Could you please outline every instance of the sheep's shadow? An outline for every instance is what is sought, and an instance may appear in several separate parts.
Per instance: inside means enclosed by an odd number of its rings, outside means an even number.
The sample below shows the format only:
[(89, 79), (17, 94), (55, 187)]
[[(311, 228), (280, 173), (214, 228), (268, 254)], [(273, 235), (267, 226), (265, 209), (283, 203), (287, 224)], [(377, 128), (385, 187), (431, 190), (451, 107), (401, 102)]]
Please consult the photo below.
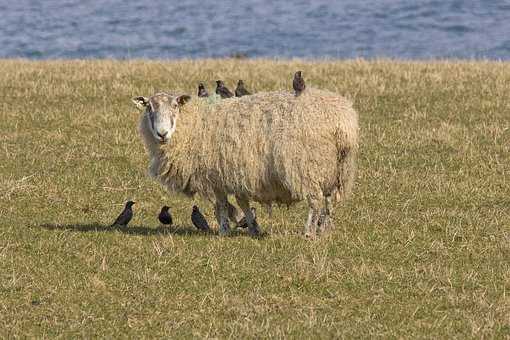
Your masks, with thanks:
[(126, 227), (112, 226), (98, 223), (80, 224), (61, 224), (48, 223), (39, 225), (39, 227), (49, 230), (63, 230), (86, 233), (89, 232), (118, 232), (130, 235), (140, 235), (144, 236), (159, 235), (166, 235), (170, 234), (175, 235), (198, 236), (217, 235), (217, 231), (213, 230), (206, 232), (200, 231), (183, 226), (178, 226), (166, 227), (160, 226), (155, 228), (144, 226), (130, 226)]
[[(126, 227), (112, 226), (98, 223), (80, 224), (64, 224), (47, 223), (39, 225), (39, 227), (49, 230), (54, 230), (78, 232), (86, 233), (91, 232), (118, 232), (130, 235), (140, 235), (144, 236), (161, 235), (165, 235), (198, 236), (218, 236), (219, 234), (217, 230), (212, 230), (204, 232), (190, 227), (182, 226), (176, 226), (166, 227), (160, 226), (155, 228), (144, 226), (130, 226)], [(230, 232), (229, 237), (248, 236), (248, 234), (242, 231), (234, 229)], [(264, 233), (257, 238), (263, 238), (268, 235)]]

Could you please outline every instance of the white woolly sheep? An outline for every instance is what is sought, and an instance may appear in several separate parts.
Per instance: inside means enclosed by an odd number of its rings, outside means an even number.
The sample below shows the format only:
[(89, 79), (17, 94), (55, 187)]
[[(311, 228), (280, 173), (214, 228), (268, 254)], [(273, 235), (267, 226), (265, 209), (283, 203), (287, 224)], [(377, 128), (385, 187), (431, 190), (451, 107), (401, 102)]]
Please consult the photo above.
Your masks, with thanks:
[(228, 219), (232, 207), (226, 196), (234, 195), (247, 220), (251, 234), (258, 234), (260, 230), (252, 215), (249, 204), (251, 200), (266, 205), (274, 203), (289, 205), (304, 200), (308, 201), (309, 213), (305, 228), (306, 235), (311, 236), (329, 225), (332, 201), (345, 200), (351, 191), (355, 176), (358, 145), (358, 115), (348, 100), (332, 92), (308, 88), (299, 98), (288, 92), (262, 92), (249, 96), (213, 101), (207, 99), (167, 93), (158, 93), (149, 98), (136, 96), (133, 101), (142, 112), (139, 129), (150, 158), (149, 173), (171, 191), (180, 192), (190, 196), (197, 194), (215, 200), (215, 213), (221, 235), (230, 231)]

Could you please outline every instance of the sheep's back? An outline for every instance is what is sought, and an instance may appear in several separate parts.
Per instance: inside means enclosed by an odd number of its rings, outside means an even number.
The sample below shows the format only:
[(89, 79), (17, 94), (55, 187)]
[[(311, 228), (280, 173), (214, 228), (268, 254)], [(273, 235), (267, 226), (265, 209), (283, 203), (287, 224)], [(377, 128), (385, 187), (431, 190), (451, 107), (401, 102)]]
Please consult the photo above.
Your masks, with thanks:
[(287, 203), (300, 200), (313, 188), (320, 186), (327, 186), (335, 182), (339, 139), (352, 140), (349, 129), (355, 131), (357, 140), (357, 117), (349, 102), (334, 93), (313, 89), (309, 89), (297, 98), (290, 92), (276, 92), (260, 93), (249, 96), (222, 100), (216, 103), (210, 103), (207, 99), (195, 98), (184, 107), (177, 122), (177, 128), (168, 150), (175, 155), (174, 160), (180, 162), (179, 168), (193, 178), (199, 191), (211, 192), (215, 186), (230, 193), (243, 193), (261, 202), (277, 201)]

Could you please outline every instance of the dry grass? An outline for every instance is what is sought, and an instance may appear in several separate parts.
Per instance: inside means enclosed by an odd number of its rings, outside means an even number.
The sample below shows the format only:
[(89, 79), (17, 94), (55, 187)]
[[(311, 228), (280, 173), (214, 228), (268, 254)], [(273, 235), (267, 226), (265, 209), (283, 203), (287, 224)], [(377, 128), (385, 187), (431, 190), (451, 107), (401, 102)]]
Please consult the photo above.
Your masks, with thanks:
[[(33, 62), (4, 60), (0, 62), (0, 263), (0, 337), (8, 337), (218, 337), (390, 337), (453, 338), (510, 337), (510, 221), (510, 63), (474, 62), (424, 62), (358, 61), (336, 62), (198, 60), (171, 62), (124, 61), (67, 61)], [(138, 112), (131, 106), (130, 97), (168, 89), (194, 92), (197, 83), (206, 79), (210, 91), (214, 79), (223, 78), (230, 87), (241, 77), (252, 90), (274, 90), (290, 87), (292, 72), (301, 68), (310, 84), (350, 97), (360, 115), (361, 139), (359, 174), (352, 199), (335, 214), (336, 229), (330, 237), (311, 242), (300, 236), (306, 212), (302, 205), (289, 209), (275, 209), (272, 220), (262, 211), (260, 223), (270, 236), (258, 241), (242, 234), (227, 238), (194, 233), (189, 225), (191, 201), (180, 197), (170, 197), (146, 176), (146, 156), (136, 131)], [(139, 202), (134, 219), (127, 233), (106, 228), (129, 197)], [(179, 226), (171, 230), (158, 229), (155, 217), (162, 204), (170, 204)], [(208, 218), (212, 219), (212, 205), (200, 201)]]

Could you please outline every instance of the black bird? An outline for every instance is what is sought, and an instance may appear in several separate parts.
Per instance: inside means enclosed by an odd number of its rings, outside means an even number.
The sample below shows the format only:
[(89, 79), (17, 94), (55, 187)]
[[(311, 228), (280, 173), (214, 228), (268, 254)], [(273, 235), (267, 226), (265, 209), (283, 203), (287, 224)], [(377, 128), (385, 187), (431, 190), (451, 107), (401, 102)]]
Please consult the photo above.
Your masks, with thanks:
[(203, 83), (199, 83), (198, 88), (198, 97), (208, 97), (209, 95)]
[(237, 97), (241, 97), (246, 95), (250, 95), (251, 93), (244, 87), (244, 83), (243, 80), (239, 80), (237, 86), (235, 90), (235, 96)]
[(127, 201), (129, 202), (126, 202), (124, 210), (122, 211), (115, 221), (111, 226), (112, 227), (116, 226), (127, 227), (128, 222), (129, 223), (133, 216), (132, 206), (136, 203), (132, 201)]
[(222, 99), (229, 98), (233, 97), (235, 95), (223, 84), (225, 83), (221, 80), (218, 80), (216, 81), (217, 85), (216, 90), (216, 94), (220, 95)]
[(159, 220), (162, 224), (171, 226), (173, 222), (172, 217), (170, 213), (169, 208), (168, 206), (163, 206), (160, 213), (159, 212), (158, 218)]
[(294, 76), (293, 83), (293, 88), (295, 92), (295, 96), (298, 96), (304, 91), (306, 87), (304, 79), (302, 77), (302, 73), (301, 71), (297, 71)]
[(194, 226), (198, 229), (203, 231), (207, 231), (210, 229), (208, 224), (205, 218), (199, 210), (199, 209), (195, 204), (192, 209), (191, 219)]
[[(247, 228), (248, 226), (247, 220), (245, 215), (238, 223), (236, 227), (239, 228)], [(256, 211), (255, 207), (251, 207), (250, 209), (252, 213), (255, 223), (256, 221)]]

